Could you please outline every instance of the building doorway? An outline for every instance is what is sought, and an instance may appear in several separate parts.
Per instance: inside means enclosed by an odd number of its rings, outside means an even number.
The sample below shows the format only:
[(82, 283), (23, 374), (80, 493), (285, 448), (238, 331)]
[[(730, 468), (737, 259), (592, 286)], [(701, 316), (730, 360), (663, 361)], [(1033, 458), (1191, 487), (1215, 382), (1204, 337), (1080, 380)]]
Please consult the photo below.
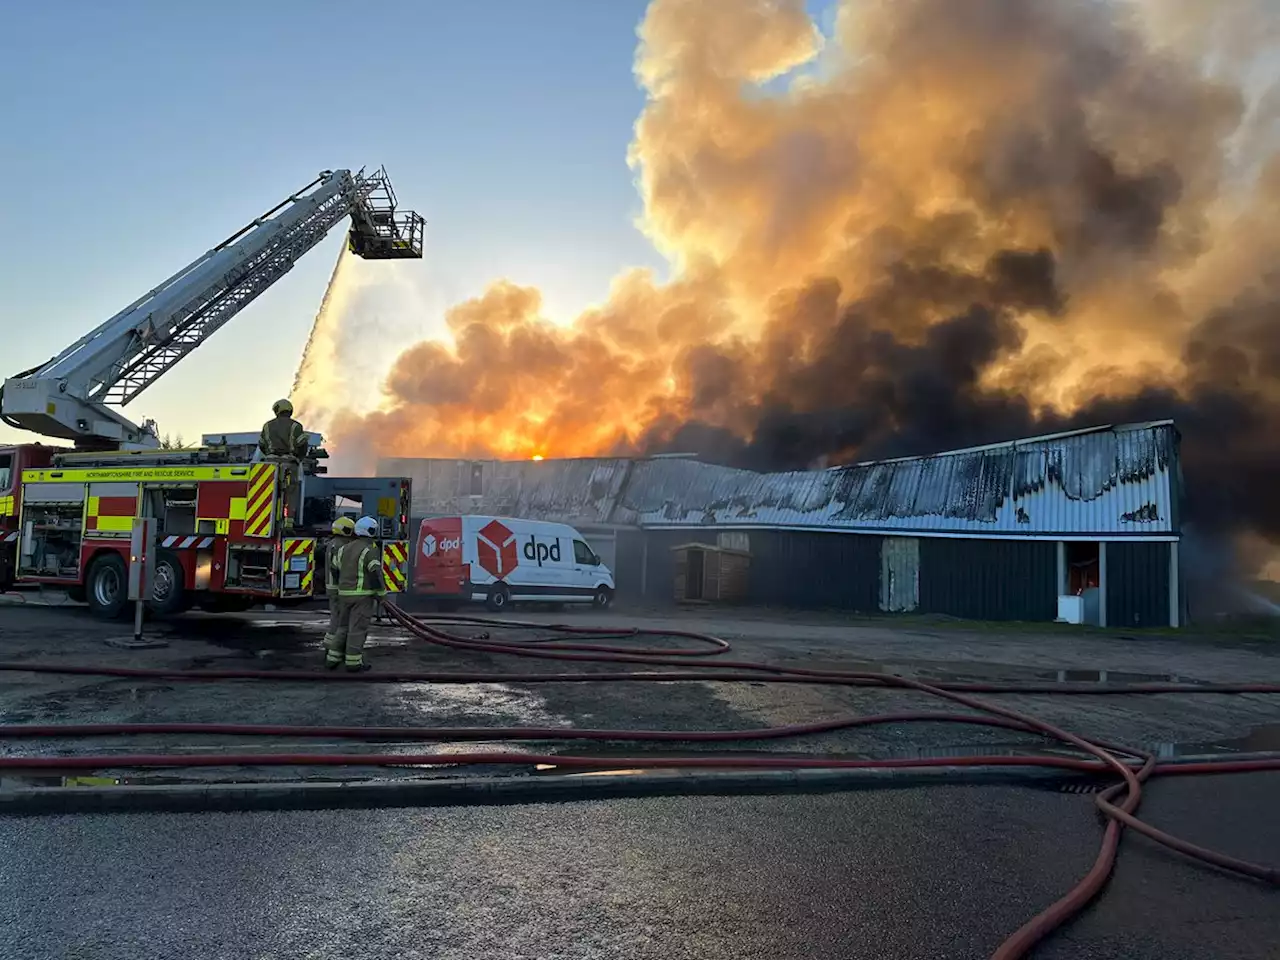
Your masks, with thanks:
[(1068, 595), (1081, 596), (1086, 590), (1099, 588), (1101, 583), (1100, 570), (1100, 546), (1098, 542), (1069, 542), (1065, 543), (1066, 574), (1067, 578), (1066, 591)]

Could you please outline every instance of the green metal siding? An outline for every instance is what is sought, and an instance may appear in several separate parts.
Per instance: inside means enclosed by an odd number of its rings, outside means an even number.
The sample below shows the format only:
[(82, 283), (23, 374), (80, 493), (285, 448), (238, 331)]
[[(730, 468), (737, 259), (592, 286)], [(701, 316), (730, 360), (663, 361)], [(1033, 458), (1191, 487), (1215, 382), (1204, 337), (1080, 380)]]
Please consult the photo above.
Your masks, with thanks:
[(872, 535), (771, 531), (751, 531), (750, 536), (751, 561), (750, 572), (751, 602), (770, 606), (839, 609), (863, 612), (877, 611), (879, 591), (881, 537)]
[(969, 619), (1051, 621), (1057, 617), (1057, 544), (1053, 541), (1025, 541), (948, 538), (921, 538), (919, 543), (920, 565), (919, 612), (941, 613)]
[(1106, 623), (1112, 628), (1169, 626), (1169, 595), (1170, 548), (1167, 542), (1113, 542), (1106, 543)]

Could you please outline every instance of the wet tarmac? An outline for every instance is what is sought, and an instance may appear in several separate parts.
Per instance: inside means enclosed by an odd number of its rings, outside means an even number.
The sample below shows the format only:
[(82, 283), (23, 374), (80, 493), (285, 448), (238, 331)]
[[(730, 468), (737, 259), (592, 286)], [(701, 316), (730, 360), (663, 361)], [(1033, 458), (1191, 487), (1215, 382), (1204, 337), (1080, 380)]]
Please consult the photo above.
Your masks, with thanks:
[[(279, 957), (587, 960), (968, 960), (989, 956), (1005, 936), (1071, 886), (1092, 864), (1100, 832), (1088, 799), (1020, 788), (951, 787), (823, 796), (625, 800), (516, 806), (320, 812), (86, 815), (0, 820), (0, 880), (7, 894), (0, 902), (0, 956), (38, 960), (57, 958)], [(1280, 933), (1275, 891), (1198, 867), (1134, 837), (1125, 839), (1116, 875), (1086, 914), (1037, 948), (1032, 960), (1273, 960)], [(1155, 783), (1142, 809), (1152, 821), (1200, 843), (1259, 860), (1280, 862), (1280, 821), (1265, 815), (1280, 788), (1280, 774), (1234, 778), (1227, 793), (1218, 782), (1190, 780)]]
[[(767, 685), (761, 682), (727, 684), (313, 684), (202, 683), (1, 674), (0, 723), (119, 722), (242, 722), (384, 726), (568, 726), (696, 730), (737, 730), (904, 709), (935, 709), (917, 695), (899, 691)], [(627, 757), (656, 757), (712, 751), (807, 757), (819, 754), (871, 759), (1020, 754), (1053, 749), (1043, 738), (994, 730), (926, 723), (823, 734), (796, 740), (698, 744), (473, 742), (440, 744), (235, 738), (229, 737), (108, 738), (5, 742), (0, 750), (10, 755), (164, 752), (471, 752), (493, 750)], [(919, 649), (934, 656), (904, 656), (918, 647), (909, 630), (887, 639), (785, 644), (736, 639), (732, 656), (814, 667), (903, 675), (928, 680), (1094, 684), (1220, 681), (1229, 662), (1250, 681), (1280, 677), (1280, 661), (1267, 651), (1222, 653), (1173, 644), (1160, 657), (1169, 672), (1133, 669), (1133, 663), (1149, 659), (1150, 645), (1116, 644), (1106, 669), (1068, 665), (1049, 670), (1034, 663), (1044, 655), (1026, 644), (983, 635), (967, 645), (959, 635), (950, 635), (944, 659), (936, 646)], [(200, 669), (238, 666), (293, 670), (316, 666), (325, 619), (307, 611), (237, 617), (192, 615), (147, 628), (172, 642), (164, 650), (118, 651), (101, 642), (111, 629), (71, 609), (1, 610), (8, 657)], [(1083, 732), (1153, 751), (1160, 757), (1280, 750), (1280, 698), (1208, 697), (1076, 698), (1015, 697), (1002, 700)], [(546, 661), (452, 651), (424, 644), (388, 624), (376, 625), (367, 648), (371, 661), (398, 669), (525, 672), (547, 670)], [(313, 768), (199, 769), (175, 777), (186, 782), (275, 779), (529, 774), (529, 767), (427, 769), (326, 771)], [(568, 669), (588, 672), (600, 666), (573, 663)], [(869, 656), (887, 644), (893, 655)], [(480, 634), (480, 628), (460, 627), (459, 632)]]

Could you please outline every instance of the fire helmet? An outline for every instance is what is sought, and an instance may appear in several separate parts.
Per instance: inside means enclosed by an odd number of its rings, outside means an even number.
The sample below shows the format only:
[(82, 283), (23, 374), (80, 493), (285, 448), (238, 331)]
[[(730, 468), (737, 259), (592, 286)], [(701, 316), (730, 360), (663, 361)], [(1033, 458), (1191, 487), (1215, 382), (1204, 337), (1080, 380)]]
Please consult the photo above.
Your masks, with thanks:
[(336, 536), (350, 536), (354, 535), (355, 529), (355, 523), (350, 517), (344, 516), (335, 520), (332, 525), (332, 533)]
[(288, 399), (282, 399), (275, 402), (272, 407), (273, 413), (277, 415), (293, 415), (293, 406)]
[(371, 517), (366, 516), (360, 518), (354, 525), (355, 536), (362, 537), (372, 538), (376, 537), (379, 529), (377, 521)]

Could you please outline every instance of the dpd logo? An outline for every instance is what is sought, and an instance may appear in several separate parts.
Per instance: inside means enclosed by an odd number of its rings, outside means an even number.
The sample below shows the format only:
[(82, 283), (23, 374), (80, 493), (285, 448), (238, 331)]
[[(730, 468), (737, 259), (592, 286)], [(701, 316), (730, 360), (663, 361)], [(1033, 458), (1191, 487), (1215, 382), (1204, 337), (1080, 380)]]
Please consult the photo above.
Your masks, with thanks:
[(559, 564), (561, 557), (560, 542), (558, 538), (553, 540), (549, 543), (538, 543), (532, 534), (523, 546), (523, 555), (525, 559), (535, 561), (540, 568), (546, 560)]
[(443, 536), (437, 538), (435, 534), (429, 533), (422, 539), (422, 552), (425, 557), (432, 557), (438, 552), (443, 553), (460, 550), (461, 544), (461, 538), (450, 538)]
[(499, 578), (509, 575), (519, 563), (515, 534), (501, 522), (492, 520), (477, 532), (477, 559), (480, 566), (494, 577)]

